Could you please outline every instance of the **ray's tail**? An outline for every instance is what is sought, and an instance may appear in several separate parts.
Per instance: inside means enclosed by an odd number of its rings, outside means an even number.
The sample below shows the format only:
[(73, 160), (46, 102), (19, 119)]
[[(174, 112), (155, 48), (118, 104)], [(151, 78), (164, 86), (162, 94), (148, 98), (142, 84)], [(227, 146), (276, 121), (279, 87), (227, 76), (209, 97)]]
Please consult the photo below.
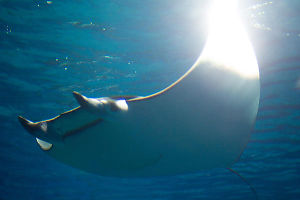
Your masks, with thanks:
[(237, 172), (234, 170), (230, 168), (227, 168), (228, 170), (236, 175), (240, 178), (242, 179), (242, 181), (246, 183), (249, 187), (254, 195), (256, 200), (258, 200), (258, 196), (256, 191), (254, 187), (242, 176)]

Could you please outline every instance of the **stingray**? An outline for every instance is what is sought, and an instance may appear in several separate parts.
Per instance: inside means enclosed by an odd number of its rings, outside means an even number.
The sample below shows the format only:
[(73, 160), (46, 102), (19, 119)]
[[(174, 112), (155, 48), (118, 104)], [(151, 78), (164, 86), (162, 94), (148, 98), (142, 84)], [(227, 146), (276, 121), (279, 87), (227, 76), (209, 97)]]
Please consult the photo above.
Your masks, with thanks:
[(28, 132), (35, 137), (38, 145), (50, 156), (64, 163), (89, 172), (105, 176), (126, 177), (139, 177), (171, 175), (196, 172), (200, 170), (223, 167), (227, 168), (233, 165), (239, 158), (248, 143), (257, 113), (260, 93), (258, 65), (250, 43), (244, 33), (231, 34), (229, 39), (225, 29), (225, 34), (219, 36), (212, 34), (208, 36), (206, 44), (200, 56), (187, 72), (172, 84), (158, 92), (145, 96), (136, 95), (130, 96), (117, 96), (94, 98), (89, 98), (77, 92), (72, 93), (80, 106), (63, 113), (54, 118), (38, 122), (32, 122), (23, 117), (19, 116), (19, 121)]

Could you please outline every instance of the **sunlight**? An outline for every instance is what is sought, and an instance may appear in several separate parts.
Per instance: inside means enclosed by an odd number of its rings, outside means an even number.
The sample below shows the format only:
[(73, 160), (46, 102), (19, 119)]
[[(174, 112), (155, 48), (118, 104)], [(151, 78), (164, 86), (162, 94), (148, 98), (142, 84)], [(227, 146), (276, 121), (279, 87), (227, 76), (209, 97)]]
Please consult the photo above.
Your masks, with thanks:
[(245, 30), (240, 19), (238, 15), (237, 8), (238, 0), (215, 0), (214, 3), (209, 11), (209, 19), (208, 23), (209, 29), (207, 42), (201, 55), (201, 60), (205, 60), (211, 62), (213, 62), (219, 66), (237, 73), (244, 77), (251, 78), (259, 78), (258, 66), (254, 52)]

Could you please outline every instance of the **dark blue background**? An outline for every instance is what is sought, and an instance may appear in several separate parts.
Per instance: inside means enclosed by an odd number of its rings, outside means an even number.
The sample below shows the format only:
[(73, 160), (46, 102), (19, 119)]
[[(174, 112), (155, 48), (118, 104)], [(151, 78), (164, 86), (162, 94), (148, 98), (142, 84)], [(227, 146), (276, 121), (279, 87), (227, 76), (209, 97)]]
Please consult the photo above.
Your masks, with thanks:
[[(179, 176), (141, 179), (108, 178), (86, 173), (60, 163), (44, 154), (38, 147), (33, 139), (19, 124), (16, 117), (22, 115), (34, 121), (50, 118), (77, 105), (70, 92), (75, 90), (92, 97), (120, 94), (148, 94), (170, 84), (190, 67), (199, 55), (205, 42), (206, 28), (203, 21), (206, 10), (206, 1), (192, 0), (102, 0), (94, 1), (72, 0), (58, 1), (0, 0), (0, 164), (0, 199), (156, 199), (256, 199), (247, 185), (237, 176), (225, 169), (217, 169)], [(276, 0), (272, 1), (260, 0), (247, 0), (240, 3), (240, 12), (256, 52), (261, 74), (261, 99), (257, 122), (250, 141), (240, 160), (232, 168), (240, 173), (255, 188), (260, 199), (300, 199), (300, 53), (300, 2), (291, 0)]]

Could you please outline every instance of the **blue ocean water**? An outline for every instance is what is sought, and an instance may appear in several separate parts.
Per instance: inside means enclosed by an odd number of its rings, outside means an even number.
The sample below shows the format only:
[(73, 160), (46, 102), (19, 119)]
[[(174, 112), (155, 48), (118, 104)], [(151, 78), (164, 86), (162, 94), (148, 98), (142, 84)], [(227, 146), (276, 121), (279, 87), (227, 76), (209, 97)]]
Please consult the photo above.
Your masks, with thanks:
[[(63, 164), (49, 157), (40, 150), (31, 136), (18, 123), (17, 116), (22, 115), (34, 121), (50, 118), (77, 105), (72, 96), (72, 91), (78, 91), (88, 96), (94, 97), (118, 94), (149, 94), (170, 84), (190, 67), (198, 57), (205, 43), (206, 35), (204, 20), (208, 1), (190, 0), (185, 1), (173, 0), (106, 0), (90, 1), (74, 0), (56, 1), (0, 0), (0, 120), (0, 199), (8, 200), (13, 199), (151, 199), (159, 200), (172, 199), (255, 199), (254, 195), (246, 184), (237, 176), (225, 169), (216, 169), (178, 176), (134, 179), (103, 177), (87, 173)], [(243, 176), (255, 189), (260, 199), (300, 199), (300, 56), (300, 2), (295, 0), (246, 0), (240, 2), (240, 12), (255, 50), (260, 69), (261, 85), (261, 98), (257, 122), (249, 143), (240, 159), (232, 168)]]

